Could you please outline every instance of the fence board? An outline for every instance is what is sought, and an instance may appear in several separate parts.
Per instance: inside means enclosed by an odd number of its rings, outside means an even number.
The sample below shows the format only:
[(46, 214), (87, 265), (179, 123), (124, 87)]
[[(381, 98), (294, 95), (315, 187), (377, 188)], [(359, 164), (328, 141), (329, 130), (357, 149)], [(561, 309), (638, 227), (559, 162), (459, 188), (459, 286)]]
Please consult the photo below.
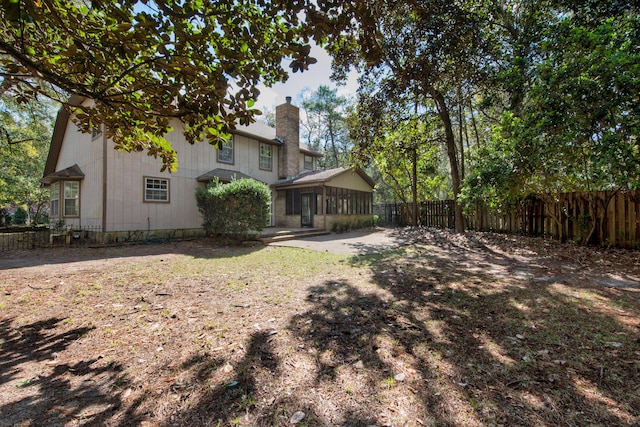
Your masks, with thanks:
[[(567, 193), (559, 195), (556, 201), (545, 205), (545, 200), (538, 198), (531, 198), (524, 201), (512, 212), (495, 213), (490, 211), (484, 205), (476, 205), (471, 213), (465, 218), (468, 229), (483, 231), (496, 231), (531, 235), (557, 239), (561, 237), (568, 239), (584, 240), (595, 222), (595, 228), (589, 243), (611, 244), (620, 247), (640, 247), (640, 190), (625, 192), (602, 191), (590, 194), (582, 193)], [(454, 228), (454, 202), (450, 200), (421, 202), (419, 212), (419, 223), (424, 226), (438, 228)], [(401, 208), (400, 225), (409, 225), (411, 221), (411, 207), (404, 204)], [(590, 200), (595, 200), (595, 212), (590, 211)], [(552, 217), (558, 218), (559, 224)]]

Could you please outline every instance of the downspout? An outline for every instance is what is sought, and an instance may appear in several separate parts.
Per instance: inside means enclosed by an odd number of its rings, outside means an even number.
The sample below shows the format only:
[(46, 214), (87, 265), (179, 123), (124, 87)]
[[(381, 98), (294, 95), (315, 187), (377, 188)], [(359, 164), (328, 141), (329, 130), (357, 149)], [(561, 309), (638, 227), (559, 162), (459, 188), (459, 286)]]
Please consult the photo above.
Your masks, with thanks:
[(106, 132), (104, 129), (102, 135), (103, 143), (103, 147), (102, 176), (102, 239), (104, 244), (104, 238), (106, 231), (107, 217), (107, 164), (108, 166), (107, 157), (107, 141)]

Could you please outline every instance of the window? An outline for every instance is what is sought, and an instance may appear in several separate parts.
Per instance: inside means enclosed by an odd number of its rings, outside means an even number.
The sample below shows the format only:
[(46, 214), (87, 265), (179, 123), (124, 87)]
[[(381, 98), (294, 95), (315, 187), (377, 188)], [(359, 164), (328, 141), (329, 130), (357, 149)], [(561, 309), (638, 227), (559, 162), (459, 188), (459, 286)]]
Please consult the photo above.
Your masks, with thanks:
[(169, 180), (161, 178), (156, 178), (144, 177), (145, 185), (145, 189), (144, 202), (169, 202)]
[(304, 169), (307, 170), (313, 170), (313, 157), (309, 155), (304, 155)]
[(64, 216), (79, 216), (79, 182), (75, 181), (64, 182)]
[(272, 146), (268, 144), (264, 143), (260, 143), (259, 166), (260, 169), (265, 170), (272, 170)]
[(286, 215), (293, 215), (301, 213), (301, 194), (300, 189), (290, 189), (286, 191)]
[(359, 214), (372, 214), (372, 204), (373, 194), (371, 193), (352, 190), (329, 187), (327, 187), (326, 212), (328, 214), (340, 214), (344, 215)]
[(50, 217), (59, 217), (59, 205), (60, 187), (60, 183), (56, 182), (50, 186)]
[(218, 149), (218, 153), (217, 157), (219, 162), (224, 163), (234, 164), (234, 146), (233, 139), (230, 139), (223, 143), (222, 148)]

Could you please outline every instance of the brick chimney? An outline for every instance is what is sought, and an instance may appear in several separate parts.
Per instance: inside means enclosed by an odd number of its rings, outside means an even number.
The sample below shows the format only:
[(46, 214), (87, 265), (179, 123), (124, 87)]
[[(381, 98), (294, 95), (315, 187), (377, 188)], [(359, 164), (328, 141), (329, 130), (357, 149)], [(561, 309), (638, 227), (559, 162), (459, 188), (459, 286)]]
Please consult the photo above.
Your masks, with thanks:
[(278, 163), (279, 167), (279, 179), (285, 179), (297, 175), (300, 171), (300, 163), (299, 158), (300, 154), (299, 141), (299, 108), (291, 104), (291, 97), (286, 97), (286, 103), (276, 107), (276, 136), (283, 141), (283, 145), (280, 147)]

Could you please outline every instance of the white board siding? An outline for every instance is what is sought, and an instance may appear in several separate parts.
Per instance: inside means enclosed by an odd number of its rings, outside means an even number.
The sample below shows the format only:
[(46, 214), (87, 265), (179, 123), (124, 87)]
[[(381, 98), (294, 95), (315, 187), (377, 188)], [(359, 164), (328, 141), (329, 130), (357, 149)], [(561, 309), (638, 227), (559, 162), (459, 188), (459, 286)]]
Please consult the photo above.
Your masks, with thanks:
[[(80, 181), (80, 217), (76, 218), (70, 217), (65, 219), (65, 223), (74, 227), (101, 227), (102, 219), (102, 136), (92, 141), (91, 134), (82, 134), (74, 123), (68, 121), (65, 133), (65, 143), (62, 145), (55, 170), (60, 171), (77, 164), (85, 175), (84, 179)], [(61, 215), (63, 210), (63, 202), (61, 197), (60, 208)]]
[[(195, 191), (201, 184), (196, 181), (197, 177), (213, 169), (220, 168), (239, 171), (263, 182), (272, 183), (277, 180), (277, 146), (273, 151), (274, 162), (272, 171), (259, 170), (259, 141), (238, 135), (234, 135), (234, 164), (217, 162), (217, 153), (216, 148), (205, 142), (192, 144), (187, 143), (178, 124), (167, 137), (178, 154), (178, 169), (175, 173), (161, 172), (161, 160), (148, 156), (144, 153), (129, 153), (117, 152), (110, 142), (107, 152), (107, 210), (106, 231), (159, 230), (199, 228), (202, 222), (195, 200)], [(165, 178), (169, 180), (170, 203), (144, 202), (144, 176), (148, 177)]]

